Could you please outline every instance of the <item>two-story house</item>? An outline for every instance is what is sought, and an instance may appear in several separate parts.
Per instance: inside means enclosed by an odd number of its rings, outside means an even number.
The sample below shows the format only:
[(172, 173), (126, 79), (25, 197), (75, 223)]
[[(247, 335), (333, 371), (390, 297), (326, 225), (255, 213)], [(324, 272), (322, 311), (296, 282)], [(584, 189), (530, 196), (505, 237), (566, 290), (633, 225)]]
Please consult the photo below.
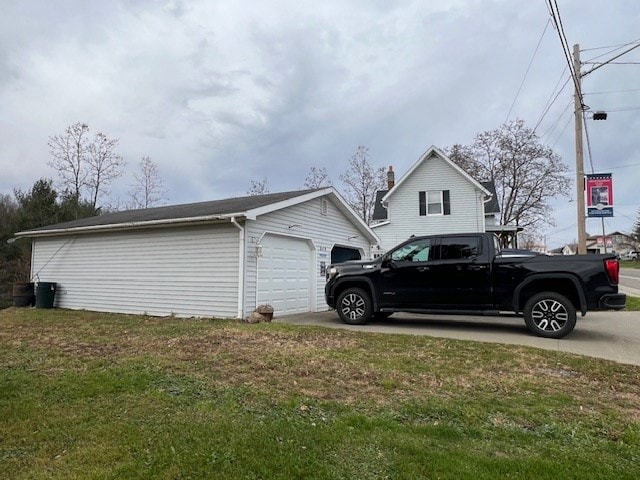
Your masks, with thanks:
[(432, 146), (409, 170), (396, 184), (394, 180), (394, 173), (391, 167), (388, 173), (388, 190), (378, 191), (373, 218), (374, 222), (371, 226), (381, 240), (380, 254), (413, 235), (494, 231), (503, 235), (511, 231), (515, 234), (518, 229), (500, 226), (496, 216), (500, 211), (492, 182), (483, 183), (476, 180), (451, 160), (440, 150)]

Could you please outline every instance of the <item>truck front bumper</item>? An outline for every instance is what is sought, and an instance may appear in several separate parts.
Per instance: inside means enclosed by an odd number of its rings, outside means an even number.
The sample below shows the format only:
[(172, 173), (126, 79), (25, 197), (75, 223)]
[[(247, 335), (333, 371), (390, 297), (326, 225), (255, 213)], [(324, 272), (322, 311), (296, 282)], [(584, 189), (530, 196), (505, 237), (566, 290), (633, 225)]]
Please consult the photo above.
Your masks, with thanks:
[(335, 298), (333, 290), (329, 284), (328, 282), (325, 286), (325, 300), (327, 304), (330, 308), (335, 308)]
[(601, 297), (599, 303), (599, 310), (620, 310), (625, 308), (626, 302), (626, 295), (621, 293), (617, 293), (615, 294), (606, 294)]

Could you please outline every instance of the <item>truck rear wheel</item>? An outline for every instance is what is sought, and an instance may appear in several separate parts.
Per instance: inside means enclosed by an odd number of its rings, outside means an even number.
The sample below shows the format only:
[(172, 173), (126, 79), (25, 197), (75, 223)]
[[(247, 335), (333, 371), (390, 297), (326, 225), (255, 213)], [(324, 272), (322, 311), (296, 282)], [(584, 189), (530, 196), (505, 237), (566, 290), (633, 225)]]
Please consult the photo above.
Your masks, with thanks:
[(552, 292), (542, 292), (531, 297), (526, 303), (524, 310), (524, 316), (525, 324), (531, 332), (538, 336), (548, 338), (561, 338), (567, 335), (574, 329), (576, 322), (576, 311), (575, 307), (565, 296)]
[(349, 288), (342, 292), (338, 297), (337, 306), (337, 310), (340, 317), (345, 323), (352, 325), (364, 325), (371, 319), (373, 310), (372, 302), (370, 296), (362, 288)]

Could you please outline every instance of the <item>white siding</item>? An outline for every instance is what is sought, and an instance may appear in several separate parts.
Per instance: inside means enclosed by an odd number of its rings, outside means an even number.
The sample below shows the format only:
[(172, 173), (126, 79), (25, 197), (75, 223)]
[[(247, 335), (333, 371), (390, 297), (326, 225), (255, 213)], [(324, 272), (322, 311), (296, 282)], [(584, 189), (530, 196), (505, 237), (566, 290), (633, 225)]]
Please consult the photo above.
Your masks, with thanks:
[(35, 280), (57, 282), (56, 307), (127, 313), (146, 313), (152, 315), (237, 317), (238, 311), (239, 230), (230, 224), (184, 228), (169, 228), (115, 233), (43, 238), (34, 240), (32, 270)]
[[(448, 233), (481, 232), (485, 231), (483, 194), (466, 177), (437, 155), (432, 155), (422, 162), (388, 199), (388, 224), (373, 229), (380, 238), (383, 249), (387, 250), (414, 235), (424, 235)], [(419, 216), (418, 191), (450, 190), (451, 215)]]
[[(309, 240), (312, 246), (313, 267), (311, 271), (311, 286), (312, 290), (311, 311), (323, 311), (328, 309), (324, 299), (325, 276), (321, 274), (320, 262), (324, 262), (327, 267), (330, 262), (330, 252), (334, 245), (356, 248), (360, 250), (364, 258), (368, 257), (370, 249), (369, 241), (340, 210), (329, 200), (326, 215), (321, 214), (322, 198), (318, 198), (258, 217), (255, 221), (245, 222), (246, 232), (245, 290), (245, 316), (257, 307), (257, 265), (256, 246), (264, 233), (277, 234)], [(278, 315), (277, 311), (273, 314)]]

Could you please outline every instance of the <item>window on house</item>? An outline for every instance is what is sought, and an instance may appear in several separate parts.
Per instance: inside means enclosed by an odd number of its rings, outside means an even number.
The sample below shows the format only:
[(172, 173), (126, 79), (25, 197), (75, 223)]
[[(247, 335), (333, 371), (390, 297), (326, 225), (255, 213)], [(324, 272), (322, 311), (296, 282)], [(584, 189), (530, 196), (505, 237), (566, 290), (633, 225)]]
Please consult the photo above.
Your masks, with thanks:
[(323, 216), (327, 216), (328, 212), (328, 200), (324, 198), (322, 198), (321, 201), (321, 215)]
[(450, 199), (449, 190), (435, 191), (419, 191), (419, 212), (420, 216), (437, 215), (451, 215), (450, 206)]

